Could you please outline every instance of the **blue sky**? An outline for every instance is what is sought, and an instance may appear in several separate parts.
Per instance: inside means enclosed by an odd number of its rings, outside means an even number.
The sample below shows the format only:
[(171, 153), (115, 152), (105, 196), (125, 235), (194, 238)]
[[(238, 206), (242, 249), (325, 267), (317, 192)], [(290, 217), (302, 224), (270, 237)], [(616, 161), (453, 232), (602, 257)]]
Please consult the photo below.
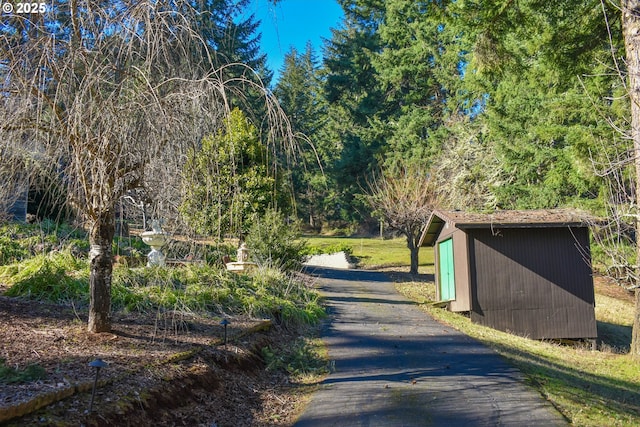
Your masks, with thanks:
[(293, 45), (300, 52), (304, 51), (306, 43), (310, 40), (319, 59), (322, 54), (322, 38), (331, 38), (331, 28), (338, 28), (343, 16), (342, 10), (336, 0), (281, 0), (274, 6), (269, 0), (251, 0), (247, 8), (247, 13), (253, 13), (257, 19), (261, 21), (260, 30), (262, 34), (262, 49), (267, 55), (268, 66), (274, 73), (274, 83), (276, 82), (286, 54)]

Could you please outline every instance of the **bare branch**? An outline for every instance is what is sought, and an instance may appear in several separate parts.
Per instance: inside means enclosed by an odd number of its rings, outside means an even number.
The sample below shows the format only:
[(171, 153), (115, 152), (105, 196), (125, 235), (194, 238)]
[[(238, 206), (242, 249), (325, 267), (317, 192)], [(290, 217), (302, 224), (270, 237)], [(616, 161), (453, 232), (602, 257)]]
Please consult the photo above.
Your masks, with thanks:
[(418, 262), (419, 240), (421, 232), (433, 210), (439, 204), (436, 190), (428, 173), (419, 168), (407, 168), (392, 174), (388, 172), (382, 174), (369, 183), (368, 196), (368, 201), (373, 210), (373, 215), (382, 218), (391, 229), (396, 230), (405, 236), (407, 240), (407, 246), (411, 252), (411, 273), (417, 273)]

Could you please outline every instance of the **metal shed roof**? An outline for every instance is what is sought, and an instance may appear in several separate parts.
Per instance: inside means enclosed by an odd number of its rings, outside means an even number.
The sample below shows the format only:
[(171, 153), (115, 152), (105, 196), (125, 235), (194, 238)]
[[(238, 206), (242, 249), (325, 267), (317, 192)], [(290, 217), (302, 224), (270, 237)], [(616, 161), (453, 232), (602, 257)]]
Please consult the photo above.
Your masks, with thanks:
[(584, 212), (573, 209), (542, 209), (540, 210), (510, 210), (496, 211), (492, 213), (474, 213), (459, 211), (452, 211), (434, 210), (431, 215), (421, 235), (420, 246), (433, 246), (443, 226), (447, 222), (460, 229), (501, 227), (499, 228), (543, 228), (566, 227), (586, 227), (589, 215)]

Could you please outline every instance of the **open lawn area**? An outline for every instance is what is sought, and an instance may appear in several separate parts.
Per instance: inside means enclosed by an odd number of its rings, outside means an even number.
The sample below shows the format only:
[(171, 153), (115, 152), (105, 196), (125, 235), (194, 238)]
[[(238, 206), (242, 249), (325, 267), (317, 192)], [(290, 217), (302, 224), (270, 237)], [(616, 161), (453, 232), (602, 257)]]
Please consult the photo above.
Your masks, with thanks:
[[(359, 268), (368, 269), (395, 267), (408, 267), (410, 263), (410, 253), (404, 238), (385, 239), (375, 238), (347, 237), (304, 236), (309, 246), (327, 253), (336, 252), (343, 250), (351, 250), (350, 254), (356, 259)], [(433, 266), (434, 257), (432, 248), (420, 248), (419, 266), (423, 269)]]

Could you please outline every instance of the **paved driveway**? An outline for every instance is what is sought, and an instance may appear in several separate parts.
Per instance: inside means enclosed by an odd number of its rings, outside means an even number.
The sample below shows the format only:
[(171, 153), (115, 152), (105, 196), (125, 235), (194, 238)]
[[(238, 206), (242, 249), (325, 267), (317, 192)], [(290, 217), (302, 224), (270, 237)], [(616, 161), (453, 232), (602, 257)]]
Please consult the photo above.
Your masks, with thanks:
[(381, 273), (352, 270), (317, 269), (311, 272), (320, 276), (320, 290), (327, 299), (331, 317), (323, 334), (334, 370), (325, 380), (296, 424), (297, 427), (324, 426), (567, 426), (566, 420), (533, 389), (524, 384), (522, 374), (505, 363), (499, 356), (478, 342), (434, 320), (414, 304), (396, 292), (392, 283)]

